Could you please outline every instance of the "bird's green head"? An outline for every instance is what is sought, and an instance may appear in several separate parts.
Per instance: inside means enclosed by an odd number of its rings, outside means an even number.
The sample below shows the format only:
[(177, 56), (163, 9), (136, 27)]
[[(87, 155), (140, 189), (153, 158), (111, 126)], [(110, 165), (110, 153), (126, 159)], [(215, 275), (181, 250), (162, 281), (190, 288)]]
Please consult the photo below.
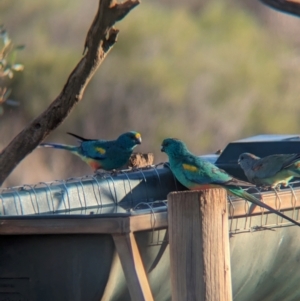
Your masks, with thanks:
[(135, 131), (132, 131), (124, 133), (118, 137), (117, 142), (124, 147), (129, 148), (133, 148), (139, 144), (143, 143), (142, 142), (141, 134)]
[(174, 138), (167, 138), (163, 140), (161, 147), (161, 151), (166, 153), (167, 155), (172, 157), (175, 156), (187, 154), (185, 153), (188, 152), (186, 145), (185, 144), (185, 143), (178, 139)]

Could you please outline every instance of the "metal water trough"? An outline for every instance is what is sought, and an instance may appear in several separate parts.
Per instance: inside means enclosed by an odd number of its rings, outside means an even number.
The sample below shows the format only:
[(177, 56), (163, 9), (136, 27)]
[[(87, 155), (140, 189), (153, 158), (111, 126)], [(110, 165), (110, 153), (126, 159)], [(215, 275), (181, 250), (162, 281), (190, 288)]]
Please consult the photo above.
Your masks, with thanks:
[[(171, 300), (171, 293), (169, 275), (169, 257), (166, 233), (167, 223), (167, 194), (171, 191), (184, 189), (174, 178), (167, 165), (132, 171), (123, 171), (117, 175), (107, 174), (94, 175), (81, 178), (5, 189), (1, 190), (0, 199), (0, 300), (52, 300), (101, 300), (122, 301), (131, 300), (127, 284), (112, 237), (112, 233), (134, 232), (138, 246), (154, 298), (159, 301)], [(241, 199), (233, 199), (229, 202), (230, 222), (230, 237), (233, 292), (234, 300), (243, 301), (280, 300), (300, 300), (300, 292), (297, 288), (300, 278), (298, 267), (300, 256), (300, 244), (297, 239), (300, 229), (287, 223), (273, 214), (269, 214), (257, 208), (251, 216), (248, 215), (249, 204)], [(213, 154), (204, 157), (236, 176), (244, 177), (237, 163), (238, 154), (247, 151), (262, 156), (274, 153), (292, 153), (300, 150), (300, 141), (298, 136), (269, 136), (254, 137), (234, 142), (227, 146), (220, 156)], [(262, 195), (265, 202), (298, 220), (300, 201), (300, 189), (296, 183), (278, 193), (253, 191)]]

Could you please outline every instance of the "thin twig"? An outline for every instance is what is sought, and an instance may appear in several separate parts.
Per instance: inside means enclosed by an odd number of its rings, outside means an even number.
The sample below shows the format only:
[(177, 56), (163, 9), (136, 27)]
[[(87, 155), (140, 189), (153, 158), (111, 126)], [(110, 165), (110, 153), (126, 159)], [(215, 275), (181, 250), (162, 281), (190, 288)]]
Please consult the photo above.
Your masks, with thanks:
[(263, 3), (277, 10), (287, 13), (292, 14), (296, 16), (300, 16), (300, 1), (298, 0), (259, 0)]

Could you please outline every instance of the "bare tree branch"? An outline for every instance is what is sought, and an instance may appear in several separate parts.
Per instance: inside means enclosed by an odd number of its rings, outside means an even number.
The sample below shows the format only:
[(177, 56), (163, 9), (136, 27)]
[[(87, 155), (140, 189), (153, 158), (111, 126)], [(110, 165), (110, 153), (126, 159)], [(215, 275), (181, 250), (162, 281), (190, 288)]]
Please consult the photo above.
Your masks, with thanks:
[(280, 11), (298, 16), (300, 16), (300, 0), (259, 0), (263, 3), (275, 9)]
[(19, 133), (0, 154), (0, 186), (21, 160), (27, 155), (52, 131), (59, 126), (68, 115), (74, 106), (82, 99), (84, 91), (92, 77), (110, 50), (117, 40), (118, 30), (113, 28), (113, 25), (127, 15), (127, 13), (140, 3), (139, 0), (129, 0), (123, 3), (118, 4), (115, 0), (99, 0), (99, 5), (98, 10), (86, 37), (85, 46), (86, 54), (80, 61), (70, 75), (62, 91), (58, 96), (46, 110)]

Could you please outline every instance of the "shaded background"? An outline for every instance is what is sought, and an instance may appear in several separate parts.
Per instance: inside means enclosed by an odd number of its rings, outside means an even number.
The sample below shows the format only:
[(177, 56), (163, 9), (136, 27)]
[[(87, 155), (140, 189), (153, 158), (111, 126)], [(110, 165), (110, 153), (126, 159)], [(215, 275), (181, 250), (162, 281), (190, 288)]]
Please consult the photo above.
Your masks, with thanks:
[[(74, 139), (66, 135), (67, 130), (87, 138), (114, 139), (122, 132), (132, 130), (141, 131), (143, 143), (136, 151), (153, 152), (157, 163), (168, 158), (159, 152), (162, 138), (169, 136), (183, 139), (192, 151), (200, 155), (224, 148), (230, 141), (261, 133), (299, 133), (300, 123), (299, 115), (300, 111), (300, 19), (274, 11), (257, 1), (223, 0), (202, 1), (196, 0), (164, 0), (151, 1), (145, 0), (116, 26), (121, 30), (118, 41), (87, 88), (83, 101), (76, 106), (65, 122), (48, 137), (47, 142), (76, 143)], [(25, 70), (14, 77), (12, 84), (13, 91), (11, 97), (21, 102), (18, 107), (5, 106), (4, 115), (0, 116), (0, 150), (35, 117), (43, 111), (60, 92), (68, 76), (81, 57), (86, 34), (96, 12), (98, 1), (69, 0), (36, 1), (0, 0), (0, 24), (4, 24), (12, 40), (17, 44), (25, 44), (26, 48), (19, 53), (18, 62), (25, 64)], [(5, 182), (4, 186), (27, 184), (88, 174), (92, 171), (78, 158), (64, 151), (47, 149), (37, 149), (24, 159)]]

